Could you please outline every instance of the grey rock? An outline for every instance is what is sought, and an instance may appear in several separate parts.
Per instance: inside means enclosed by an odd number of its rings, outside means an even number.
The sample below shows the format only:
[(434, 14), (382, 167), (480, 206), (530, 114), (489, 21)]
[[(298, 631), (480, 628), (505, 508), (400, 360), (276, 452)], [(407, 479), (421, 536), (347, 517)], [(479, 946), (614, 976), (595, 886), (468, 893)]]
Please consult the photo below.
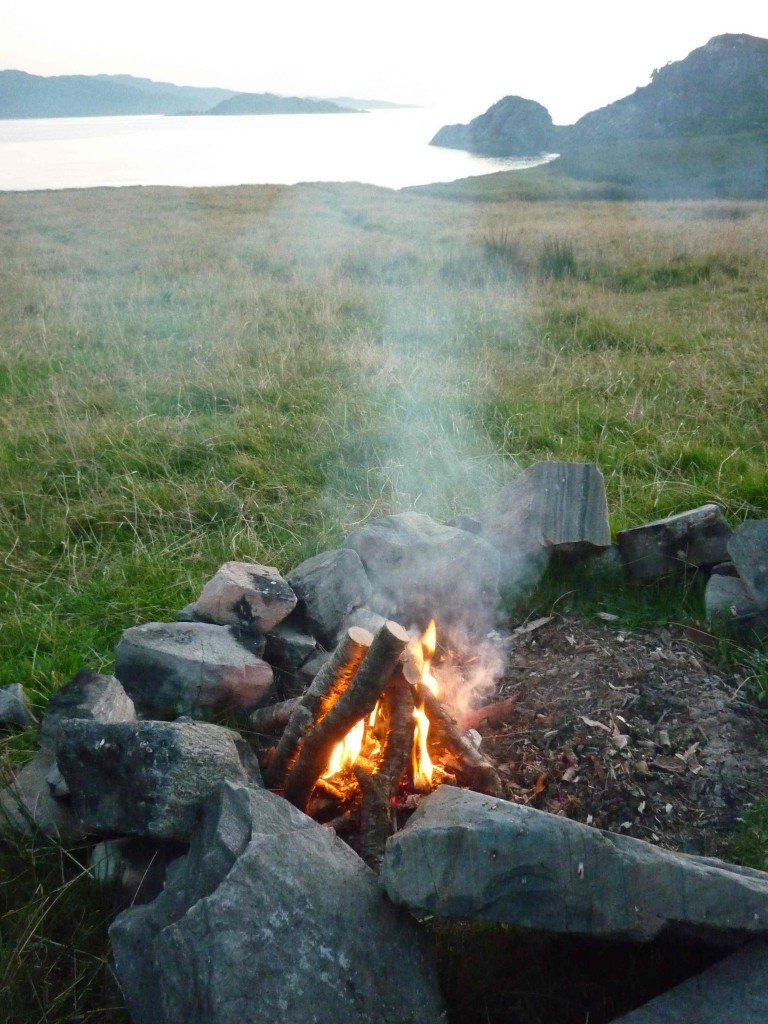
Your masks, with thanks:
[(349, 1021), (371, 1024), (440, 1021), (441, 1006), (421, 937), (414, 922), (386, 902), (371, 871), (333, 835), (275, 795), (232, 784), (222, 786), (204, 811), (202, 826), (193, 838), (189, 856), (173, 865), (166, 888), (153, 904), (123, 912), (110, 929), (116, 969), (135, 1024), (170, 1024), (181, 1019), (191, 1024), (263, 1024), (278, 1020), (291, 1024), (332, 1024)]
[(728, 551), (741, 578), (744, 582), (753, 601), (761, 610), (768, 609), (768, 520), (748, 520), (737, 527), (728, 541)]
[(0, 726), (5, 724), (19, 726), (23, 728), (32, 726), (37, 723), (30, 702), (21, 684), (15, 683), (0, 688)]
[(471, 792), (443, 786), (423, 801), (405, 828), (388, 840), (380, 881), (391, 900), (414, 911), (438, 916), (490, 921), (563, 933), (578, 933), (615, 939), (645, 941), (665, 930), (679, 929), (703, 939), (716, 933), (753, 935), (768, 934), (768, 874), (736, 867), (718, 861), (664, 851), (642, 841), (593, 829), (568, 819)]
[(61, 722), (71, 719), (86, 719), (105, 723), (112, 722), (135, 722), (137, 718), (134, 704), (119, 681), (112, 676), (107, 676), (86, 670), (79, 673), (52, 695), (47, 704), (40, 728), (41, 741), (56, 746)]
[(123, 634), (116, 651), (116, 674), (142, 716), (160, 719), (172, 719), (184, 714), (200, 718), (228, 709), (249, 710), (270, 697), (273, 687), (272, 668), (254, 652), (258, 649), (249, 638), (237, 635), (228, 627), (203, 623), (156, 623), (129, 628)]
[(273, 629), (289, 615), (296, 605), (296, 596), (289, 585), (276, 568), (259, 564), (232, 561), (222, 565), (211, 580), (205, 586), (195, 605), (195, 613), (198, 618), (215, 624), (238, 626), (245, 632), (263, 635)]
[(374, 590), (368, 604), (374, 612), (408, 626), (416, 624), (423, 626), (434, 616), (439, 626), (450, 634), (455, 631), (475, 635), (487, 633), (494, 625), (499, 603), (499, 556), (496, 550), (483, 539), (461, 530), (439, 524), (427, 516), (411, 512), (375, 520), (350, 534), (344, 543), (359, 555)]
[(553, 462), (535, 463), (502, 490), (488, 509), (479, 516), (484, 534), (502, 549), (516, 543), (518, 535), (528, 533), (543, 547), (568, 553), (591, 552), (609, 547), (611, 543), (606, 494), (602, 472), (592, 463)]
[(353, 610), (366, 604), (371, 594), (371, 584), (356, 552), (346, 548), (321, 553), (303, 562), (289, 573), (287, 578), (299, 601), (298, 607), (311, 633), (327, 647), (333, 647), (343, 622)]
[(70, 795), (69, 788), (61, 772), (57, 762), (54, 761), (46, 775), (45, 780), (48, 786), (52, 796), (62, 799)]
[(67, 846), (80, 842), (88, 832), (67, 803), (54, 799), (46, 779), (55, 763), (55, 754), (51, 749), (43, 747), (33, 759), (21, 768), (11, 783), (0, 792), (0, 836), (13, 834), (30, 835), (38, 832)]
[(322, 667), (330, 658), (330, 653), (325, 651), (319, 650), (306, 662), (302, 665), (299, 671), (299, 679), (302, 691), (306, 690)]
[(627, 574), (634, 580), (652, 580), (694, 568), (709, 566), (726, 561), (728, 557), (727, 546), (731, 531), (719, 506), (708, 504), (698, 508), (620, 532), (617, 541)]
[(167, 1019), (159, 1012), (162, 996), (162, 978), (157, 968), (154, 943), (164, 928), (182, 917), (199, 900), (213, 893), (255, 835), (264, 834), (284, 837), (302, 828), (316, 827), (316, 823), (278, 796), (238, 783), (224, 782), (204, 805), (200, 827), (193, 835), (188, 855), (171, 864), (165, 889), (151, 905), (133, 908), (117, 917), (110, 930), (117, 973), (135, 1024), (162, 1024)]
[(707, 618), (711, 620), (718, 619), (730, 620), (746, 615), (757, 613), (759, 609), (755, 603), (745, 583), (738, 577), (719, 574), (714, 574), (709, 577), (705, 591), (705, 610)]
[(304, 689), (303, 683), (299, 676), (300, 668), (317, 650), (316, 639), (289, 619), (279, 625), (266, 636), (265, 659), (275, 668), (275, 679), (277, 696), (280, 700), (300, 695)]
[(192, 602), (183, 607), (177, 614), (176, 621), (183, 622), (194, 622), (199, 621), (196, 611), (196, 603)]
[(691, 978), (632, 1012), (616, 1020), (615, 1024), (685, 1024), (690, 1021), (699, 1024), (763, 1024), (768, 1018), (768, 943), (757, 940), (745, 946), (701, 973)]
[(341, 638), (342, 634), (352, 627), (359, 627), (365, 629), (373, 635), (375, 635), (381, 627), (387, 621), (386, 617), (375, 612), (367, 606), (362, 606), (355, 609), (345, 618), (340, 627), (337, 639)]
[(241, 760), (236, 743), (241, 737), (229, 729), (197, 722), (142, 722), (135, 724), (104, 724), (82, 720), (62, 722), (59, 736), (58, 763), (69, 787), (75, 811), (82, 822), (92, 831), (186, 841), (198, 823), (202, 805), (223, 779), (257, 783)]
[(491, 504), (478, 515), (482, 528), (482, 535), (500, 551), (502, 560), (502, 589), (508, 601), (517, 602), (539, 583), (545, 572), (554, 551), (566, 554), (593, 554), (611, 545), (603, 476), (594, 464), (546, 462), (531, 466), (500, 492)]

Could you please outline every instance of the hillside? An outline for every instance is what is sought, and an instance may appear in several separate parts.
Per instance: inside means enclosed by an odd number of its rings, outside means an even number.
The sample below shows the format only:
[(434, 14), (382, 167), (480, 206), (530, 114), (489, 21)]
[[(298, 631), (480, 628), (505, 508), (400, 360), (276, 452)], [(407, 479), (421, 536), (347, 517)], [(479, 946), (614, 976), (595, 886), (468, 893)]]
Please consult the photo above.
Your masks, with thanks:
[(768, 40), (751, 36), (727, 34), (715, 37), (682, 60), (653, 71), (650, 84), (637, 89), (634, 93), (586, 115), (570, 127), (555, 127), (547, 110), (539, 104), (513, 95), (503, 98), (467, 125), (444, 126), (433, 139), (432, 144), (466, 149), (484, 155), (506, 156), (533, 155), (554, 147), (562, 154), (596, 142), (607, 144), (646, 139), (678, 139), (684, 137), (712, 137), (768, 130)]
[(649, 85), (637, 89), (633, 94), (582, 117), (568, 133), (571, 145), (592, 141), (613, 142), (631, 139), (669, 138), (742, 133), (768, 129), (768, 40), (746, 35), (717, 36), (681, 60), (654, 71)]

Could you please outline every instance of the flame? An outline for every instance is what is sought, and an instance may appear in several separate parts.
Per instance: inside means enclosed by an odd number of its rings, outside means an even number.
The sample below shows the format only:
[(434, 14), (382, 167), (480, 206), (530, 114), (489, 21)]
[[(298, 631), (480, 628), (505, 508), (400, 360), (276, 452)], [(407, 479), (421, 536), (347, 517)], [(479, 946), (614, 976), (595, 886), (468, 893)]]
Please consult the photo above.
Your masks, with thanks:
[[(422, 706), (414, 708), (413, 714), (415, 722), (413, 756), (413, 779), (416, 788), (425, 788), (432, 785), (433, 765), (427, 749), (427, 738), (429, 730), (429, 721)], [(432, 662), (436, 649), (436, 622), (432, 619), (420, 639), (411, 647), (411, 652), (420, 670), (420, 682), (436, 696), (439, 688), (438, 680), (432, 672)]]
[(361, 719), (347, 734), (341, 742), (337, 744), (333, 751), (327, 769), (321, 778), (328, 779), (343, 769), (354, 764), (358, 757), (362, 748), (366, 722), (365, 719)]
[(427, 747), (427, 739), (429, 728), (429, 721), (422, 708), (415, 708), (413, 714), (415, 722), (413, 755), (412, 756), (414, 788), (421, 789), (430, 787), (432, 782), (433, 766)]
[(436, 649), (436, 623), (434, 619), (431, 619), (420, 641), (425, 658), (427, 657), (431, 660), (434, 656)]

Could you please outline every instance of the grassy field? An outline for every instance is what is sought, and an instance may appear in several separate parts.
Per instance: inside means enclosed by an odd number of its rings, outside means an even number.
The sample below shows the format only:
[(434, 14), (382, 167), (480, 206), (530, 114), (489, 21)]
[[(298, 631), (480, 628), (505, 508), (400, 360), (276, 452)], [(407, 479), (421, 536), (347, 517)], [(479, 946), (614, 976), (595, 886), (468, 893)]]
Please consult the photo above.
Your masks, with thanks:
[[(768, 471), (765, 420), (768, 403), (768, 203), (742, 201), (642, 203), (504, 198), (511, 189), (497, 176), (468, 190), (390, 192), (351, 184), (200, 189), (140, 189), (0, 194), (0, 685), (21, 681), (37, 705), (83, 666), (109, 672), (121, 630), (143, 621), (172, 618), (225, 559), (254, 559), (287, 570), (304, 557), (335, 545), (350, 528), (369, 518), (411, 508), (442, 518), (474, 510), (520, 467), (542, 459), (595, 460), (605, 475), (614, 530), (709, 501), (720, 502), (731, 522), (768, 515)], [(93, 900), (76, 858), (55, 848), (19, 844), (0, 853), (0, 993), (0, 1017), (11, 1022), (120, 1020), (105, 992), (103, 926), (89, 929)], [(6, 765), (26, 756), (29, 738), (14, 734), (2, 741)], [(538, 174), (525, 187), (547, 195), (547, 179)]]

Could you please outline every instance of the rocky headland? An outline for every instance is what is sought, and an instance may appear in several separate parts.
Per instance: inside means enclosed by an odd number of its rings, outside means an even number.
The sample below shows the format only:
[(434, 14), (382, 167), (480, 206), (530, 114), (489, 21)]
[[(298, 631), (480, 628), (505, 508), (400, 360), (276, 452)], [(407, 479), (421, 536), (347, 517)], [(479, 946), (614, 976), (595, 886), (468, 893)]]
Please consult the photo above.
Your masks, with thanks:
[(587, 146), (629, 142), (760, 133), (768, 130), (768, 40), (744, 34), (726, 34), (715, 37), (682, 60), (653, 71), (650, 83), (632, 94), (585, 115), (571, 126), (555, 126), (547, 109), (537, 102), (517, 96), (506, 96), (468, 124), (443, 126), (430, 144), (465, 149), (478, 154), (505, 157), (536, 156), (544, 152), (568, 153)]

